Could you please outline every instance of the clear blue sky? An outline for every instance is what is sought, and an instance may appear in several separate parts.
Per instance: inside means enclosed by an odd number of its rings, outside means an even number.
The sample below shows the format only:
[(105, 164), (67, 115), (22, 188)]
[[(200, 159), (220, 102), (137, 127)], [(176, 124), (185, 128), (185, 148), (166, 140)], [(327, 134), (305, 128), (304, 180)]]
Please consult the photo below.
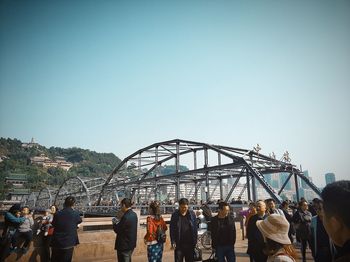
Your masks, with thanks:
[(0, 5), (0, 136), (29, 141), (33, 136), (41, 145), (67, 147), (76, 146), (102, 152), (113, 152), (121, 159), (141, 148), (156, 142), (177, 138), (244, 148), (251, 148), (259, 142), (263, 153), (275, 152), (279, 159), (286, 149), (291, 153), (292, 162), (308, 170), (317, 185), (324, 185), (324, 172), (335, 172), (337, 179), (349, 179), (350, 131), (350, 1), (100, 1), (3, 1)]

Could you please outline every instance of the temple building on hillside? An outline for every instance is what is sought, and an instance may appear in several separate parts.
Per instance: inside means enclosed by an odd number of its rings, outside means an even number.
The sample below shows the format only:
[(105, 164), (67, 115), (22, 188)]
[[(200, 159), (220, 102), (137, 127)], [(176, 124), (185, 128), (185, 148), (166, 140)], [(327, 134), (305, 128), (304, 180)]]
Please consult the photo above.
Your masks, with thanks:
[(73, 163), (69, 162), (66, 161), (64, 157), (59, 157), (61, 156), (55, 157), (55, 160), (52, 160), (44, 154), (39, 155), (41, 156), (36, 156), (31, 158), (31, 163), (35, 164), (40, 165), (46, 168), (54, 167), (57, 168), (61, 168), (66, 171), (68, 171), (72, 166), (73, 168)]
[(30, 190), (25, 188), (25, 186), (28, 182), (27, 175), (25, 174), (10, 173), (5, 179), (5, 183), (9, 185), (11, 189), (9, 191), (6, 197), (7, 200), (16, 201), (21, 201), (27, 197), (30, 193)]
[(17, 188), (23, 188), (26, 183), (28, 182), (27, 175), (25, 174), (10, 173), (10, 175), (5, 178), (5, 183)]
[(31, 142), (27, 143), (22, 143), (22, 147), (26, 148), (30, 148), (34, 147), (35, 148), (39, 147), (39, 144), (34, 141), (34, 137), (33, 139), (32, 137)]

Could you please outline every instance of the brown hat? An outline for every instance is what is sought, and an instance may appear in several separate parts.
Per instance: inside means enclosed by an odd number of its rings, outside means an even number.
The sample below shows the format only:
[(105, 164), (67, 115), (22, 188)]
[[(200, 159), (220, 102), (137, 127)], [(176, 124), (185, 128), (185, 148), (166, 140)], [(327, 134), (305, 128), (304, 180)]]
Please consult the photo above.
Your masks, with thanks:
[(281, 244), (291, 244), (291, 242), (288, 236), (289, 227), (290, 227), (289, 223), (284, 216), (282, 216), (278, 214), (271, 214), (271, 215), (266, 218), (267, 219), (257, 221), (256, 224), (258, 228), (263, 235), (265, 237), (277, 242)]

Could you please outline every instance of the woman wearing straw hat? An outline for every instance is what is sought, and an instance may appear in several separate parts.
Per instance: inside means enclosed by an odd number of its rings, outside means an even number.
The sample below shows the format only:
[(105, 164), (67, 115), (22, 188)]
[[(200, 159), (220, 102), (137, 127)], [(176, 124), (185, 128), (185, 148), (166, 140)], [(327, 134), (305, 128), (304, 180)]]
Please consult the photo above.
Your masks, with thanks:
[(285, 217), (276, 214), (272, 214), (265, 219), (255, 222), (258, 228), (264, 237), (266, 245), (264, 251), (268, 256), (267, 262), (295, 262), (297, 257), (296, 252), (291, 244), (291, 242), (288, 236), (289, 224)]

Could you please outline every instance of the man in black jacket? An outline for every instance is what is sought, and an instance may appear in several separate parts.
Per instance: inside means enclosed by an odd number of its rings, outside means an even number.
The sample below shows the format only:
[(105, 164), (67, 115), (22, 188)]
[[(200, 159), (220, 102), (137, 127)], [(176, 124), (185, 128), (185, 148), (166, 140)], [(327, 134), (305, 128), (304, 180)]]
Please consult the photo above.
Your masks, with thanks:
[(334, 244), (338, 247), (335, 262), (346, 262), (350, 261), (350, 192), (350, 180), (342, 180), (329, 184), (324, 188), (322, 192), (323, 206), (323, 224), (329, 236), (332, 240)]
[(179, 201), (179, 209), (174, 212), (171, 217), (170, 226), (170, 232), (171, 246), (174, 250), (174, 254), (175, 262), (181, 262), (185, 259), (186, 262), (194, 262), (194, 250), (197, 243), (198, 228), (196, 222), (196, 217), (193, 211), (189, 209), (189, 201), (185, 198), (181, 198)]
[(79, 241), (77, 233), (77, 227), (82, 221), (78, 211), (72, 209), (76, 201), (74, 197), (70, 196), (65, 199), (65, 200), (63, 209), (55, 214), (52, 223), (53, 228), (54, 226), (54, 231), (51, 244), (52, 248), (52, 255), (51, 262), (70, 262), (72, 259), (74, 247), (75, 245), (79, 244)]
[(257, 227), (255, 222), (259, 220), (263, 220), (267, 217), (266, 212), (266, 205), (264, 201), (260, 200), (256, 202), (256, 206), (257, 214), (253, 215), (249, 220), (247, 227), (248, 248), (247, 253), (248, 253), (250, 257), (250, 261), (259, 262), (265, 262), (267, 261), (267, 257), (268, 256), (263, 253), (264, 246), (265, 248), (264, 240), (263, 236), (260, 231)]
[(136, 246), (137, 234), (137, 216), (135, 212), (131, 210), (132, 203), (130, 199), (124, 198), (121, 202), (121, 207), (122, 215), (119, 222), (117, 220), (113, 220), (113, 229), (117, 235), (115, 243), (115, 250), (117, 250), (117, 258), (119, 262), (131, 262), (131, 259), (133, 251)]
[(211, 222), (212, 226), (211, 231), (213, 252), (215, 252), (219, 262), (225, 262), (225, 257), (227, 262), (235, 262), (235, 258), (234, 247), (236, 240), (236, 232), (235, 223), (231, 215), (229, 215), (230, 211), (230, 206), (225, 202), (219, 202), (219, 208), (218, 215), (212, 218)]

